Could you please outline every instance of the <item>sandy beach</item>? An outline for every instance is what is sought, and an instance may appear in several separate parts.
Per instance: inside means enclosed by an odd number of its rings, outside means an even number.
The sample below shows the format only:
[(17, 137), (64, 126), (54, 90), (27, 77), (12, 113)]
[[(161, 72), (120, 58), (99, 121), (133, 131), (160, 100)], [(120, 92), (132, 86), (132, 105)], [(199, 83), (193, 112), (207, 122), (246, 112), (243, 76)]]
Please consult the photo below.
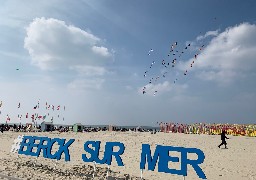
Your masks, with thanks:
[[(200, 166), (209, 180), (225, 180), (229, 179), (238, 180), (251, 180), (256, 179), (255, 161), (256, 155), (256, 145), (254, 137), (229, 136), (228, 145), (228, 149), (220, 148), (217, 147), (221, 141), (219, 135), (208, 135), (165, 133), (160, 132), (155, 134), (148, 132), (107, 132), (74, 133), (74, 132), (63, 133), (53, 132), (49, 133), (43, 132), (34, 133), (10, 132), (5, 132), (0, 135), (0, 174), (0, 178), (4, 178), (4, 176), (8, 176), (20, 179), (93, 179), (93, 163), (84, 163), (81, 155), (85, 153), (82, 145), (88, 140), (101, 141), (101, 147), (104, 147), (106, 142), (122, 142), (125, 146), (124, 155), (120, 155), (125, 166), (118, 167), (114, 157), (110, 169), (110, 176), (116, 179), (140, 179), (140, 156), (142, 144), (150, 144), (152, 153), (157, 145), (174, 146), (201, 149), (205, 155), (205, 161)], [(67, 162), (62, 159), (58, 161), (55, 169), (55, 160), (47, 159), (40, 157), (37, 159), (31, 156), (19, 155), (10, 152), (11, 146), (18, 135), (41, 136), (54, 137), (70, 139), (74, 138), (75, 142), (69, 148), (71, 161)], [(172, 179), (183, 180), (184, 176), (157, 172), (157, 165), (154, 171), (143, 170), (143, 178), (153, 180), (161, 179), (165, 180)], [(95, 179), (106, 179), (107, 165), (100, 165), (96, 164), (96, 169)], [(194, 169), (189, 164), (188, 169), (188, 174), (185, 178), (186, 180), (199, 179)], [(173, 168), (180, 169), (180, 163), (169, 162), (169, 168)], [(179, 153), (174, 152), (170, 154), (179, 157)], [(105, 150), (100, 149), (100, 158)], [(197, 158), (189, 154), (190, 159)]]

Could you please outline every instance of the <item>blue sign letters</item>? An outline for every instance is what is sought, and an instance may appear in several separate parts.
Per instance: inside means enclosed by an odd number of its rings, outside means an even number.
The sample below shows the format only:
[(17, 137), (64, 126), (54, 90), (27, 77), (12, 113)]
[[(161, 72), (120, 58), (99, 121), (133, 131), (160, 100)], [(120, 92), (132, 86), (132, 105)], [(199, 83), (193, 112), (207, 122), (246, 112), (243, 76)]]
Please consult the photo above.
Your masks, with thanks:
[[(157, 161), (158, 163), (158, 172), (161, 172), (186, 176), (187, 176), (187, 164), (191, 165), (194, 169), (199, 177), (199, 178), (206, 179), (206, 177), (199, 165), (204, 162), (205, 156), (203, 152), (199, 149), (195, 148), (190, 148), (167, 146), (157, 145), (153, 156), (151, 156), (151, 150), (149, 144), (142, 144), (141, 160), (140, 165), (140, 169), (145, 169), (145, 165), (148, 164), (148, 170), (154, 171)], [(69, 147), (76, 139), (71, 139), (65, 143), (66, 139), (44, 137), (32, 136), (24, 136), (19, 149), (18, 153), (26, 155), (34, 156), (38, 157), (43, 150), (43, 158), (55, 159), (60, 160), (63, 152), (65, 156), (65, 161), (70, 161)], [(124, 165), (120, 156), (124, 153), (125, 147), (123, 143), (119, 142), (106, 142), (105, 147), (104, 156), (100, 160), (99, 155), (101, 141), (88, 141), (84, 143), (84, 149), (87, 154), (82, 154), (82, 158), (84, 162), (95, 162), (101, 164), (106, 164), (111, 165), (113, 156), (114, 156), (119, 167)], [(181, 169), (172, 169), (168, 167), (169, 162), (181, 162)], [(172, 151), (179, 152), (181, 153), (180, 158), (171, 156), (168, 153)], [(188, 153), (195, 153), (198, 157), (196, 160), (188, 159)], [(53, 153), (52, 148), (55, 143), (59, 144), (59, 149)], [(118, 151), (114, 152), (114, 147), (119, 147)]]
[[(151, 155), (150, 145), (148, 144), (142, 144), (142, 151), (141, 156), (140, 169), (145, 169), (146, 160), (148, 163), (148, 170), (150, 170), (154, 171), (157, 160), (159, 159), (158, 164), (158, 172), (162, 172), (187, 176), (187, 165), (190, 164), (194, 169), (199, 177), (199, 178), (206, 179), (206, 177), (204, 173), (200, 167), (199, 168), (199, 164), (203, 163), (203, 162), (205, 158), (204, 154), (200, 149), (194, 148), (175, 147), (171, 146), (165, 146), (157, 145), (153, 158)], [(174, 162), (181, 162), (181, 168), (180, 170), (174, 169), (169, 169), (168, 167), (168, 163), (169, 161)], [(169, 151), (172, 151), (181, 152), (181, 159), (180, 161), (178, 157), (173, 157), (169, 156)], [(187, 158), (187, 153), (195, 153), (199, 156), (197, 160), (191, 160)]]
[[(125, 150), (124, 144), (119, 142), (106, 142), (104, 156), (102, 159), (99, 159), (100, 141), (87, 141), (84, 145), (84, 150), (90, 154), (92, 155), (89, 158), (85, 155), (87, 154), (82, 154), (82, 158), (84, 162), (91, 162), (95, 161), (97, 163), (102, 164), (106, 164), (111, 165), (112, 160), (112, 156), (115, 156), (118, 166), (124, 166), (124, 165), (120, 156), (121, 155), (124, 153), (124, 148)], [(118, 148), (120, 149), (116, 152), (113, 152), (113, 150), (114, 146), (120, 147)], [(91, 145), (94, 149), (92, 149), (89, 147), (87, 146)]]
[[(76, 139), (71, 139), (65, 144), (66, 139), (53, 138), (53, 139), (46, 137), (28, 136), (24, 136), (23, 140), (20, 145), (19, 154), (29, 155), (39, 157), (42, 149), (43, 153), (43, 157), (45, 158), (54, 159), (60, 160), (61, 158), (62, 153), (64, 153), (65, 157), (65, 161), (70, 161), (69, 147), (75, 140)], [(53, 155), (52, 152), (52, 146), (57, 142), (59, 146), (58, 152), (57, 150)], [(39, 142), (37, 145), (35, 142), (37, 139)], [(26, 147), (26, 150), (23, 149)], [(46, 144), (43, 143), (46, 142)]]

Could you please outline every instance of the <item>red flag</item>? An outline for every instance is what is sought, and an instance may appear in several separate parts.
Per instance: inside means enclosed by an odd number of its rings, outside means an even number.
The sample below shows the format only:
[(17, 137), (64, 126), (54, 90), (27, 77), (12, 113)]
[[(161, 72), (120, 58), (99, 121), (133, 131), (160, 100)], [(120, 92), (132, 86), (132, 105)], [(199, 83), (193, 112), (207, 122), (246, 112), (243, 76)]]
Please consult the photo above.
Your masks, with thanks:
[(10, 118), (8, 114), (7, 117), (7, 121), (10, 121)]

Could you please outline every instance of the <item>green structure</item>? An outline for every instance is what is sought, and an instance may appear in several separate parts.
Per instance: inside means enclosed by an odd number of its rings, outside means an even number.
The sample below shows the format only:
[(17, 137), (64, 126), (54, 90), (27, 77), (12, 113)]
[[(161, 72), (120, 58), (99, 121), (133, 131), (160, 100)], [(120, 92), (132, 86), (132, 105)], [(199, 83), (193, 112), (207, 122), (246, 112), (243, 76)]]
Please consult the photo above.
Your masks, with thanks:
[(73, 132), (83, 132), (83, 125), (81, 123), (77, 123), (73, 125)]

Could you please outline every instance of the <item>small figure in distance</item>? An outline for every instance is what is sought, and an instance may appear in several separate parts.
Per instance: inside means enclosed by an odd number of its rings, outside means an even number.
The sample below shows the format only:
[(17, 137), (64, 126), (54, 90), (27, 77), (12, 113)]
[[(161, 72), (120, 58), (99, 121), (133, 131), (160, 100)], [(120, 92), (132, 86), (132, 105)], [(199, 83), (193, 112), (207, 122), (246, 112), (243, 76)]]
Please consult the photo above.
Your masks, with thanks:
[(226, 134), (225, 130), (224, 129), (221, 134), (221, 138), (222, 142), (218, 147), (220, 148), (220, 146), (225, 145), (225, 149), (227, 149), (227, 144), (225, 139), (229, 139), (230, 138), (226, 137), (225, 133)]

